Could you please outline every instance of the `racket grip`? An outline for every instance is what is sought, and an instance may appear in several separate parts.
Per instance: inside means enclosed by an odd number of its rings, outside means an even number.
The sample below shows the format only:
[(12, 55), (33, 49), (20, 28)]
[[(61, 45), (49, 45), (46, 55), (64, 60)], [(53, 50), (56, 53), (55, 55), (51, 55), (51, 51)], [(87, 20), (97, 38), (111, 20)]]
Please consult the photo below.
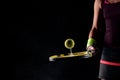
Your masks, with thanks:
[(87, 51), (86, 52), (86, 56), (85, 54), (84, 58), (89, 58), (93, 56), (92, 53), (93, 52)]

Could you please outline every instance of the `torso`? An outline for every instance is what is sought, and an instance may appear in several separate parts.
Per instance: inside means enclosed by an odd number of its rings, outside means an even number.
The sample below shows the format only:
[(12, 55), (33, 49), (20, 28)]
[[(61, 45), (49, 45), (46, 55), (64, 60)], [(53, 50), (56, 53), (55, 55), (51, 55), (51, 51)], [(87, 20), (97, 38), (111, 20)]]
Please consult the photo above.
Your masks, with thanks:
[(104, 1), (102, 5), (103, 11), (103, 12), (105, 20), (106, 26), (105, 41), (105, 45), (111, 47), (119, 48), (120, 50), (120, 0), (105, 0), (105, 3)]
[[(106, 27), (106, 29), (104, 41), (105, 48), (103, 48), (102, 56), (101, 58), (101, 62), (99, 63), (112, 66), (119, 66), (120, 68), (120, 0), (110, 0), (106, 1), (108, 0), (103, 0), (102, 5), (103, 13), (105, 21)], [(109, 75), (108, 77), (110, 77)]]

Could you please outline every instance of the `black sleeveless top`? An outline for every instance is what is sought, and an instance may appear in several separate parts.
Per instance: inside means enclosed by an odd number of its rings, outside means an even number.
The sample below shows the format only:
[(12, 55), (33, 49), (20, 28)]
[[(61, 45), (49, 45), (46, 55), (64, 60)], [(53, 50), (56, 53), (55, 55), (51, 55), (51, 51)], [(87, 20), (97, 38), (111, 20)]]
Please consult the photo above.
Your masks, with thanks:
[(103, 17), (104, 15), (105, 22), (106, 30), (104, 38), (104, 43), (105, 47), (103, 49), (101, 58), (100, 63), (108, 65), (119, 66), (120, 66), (120, 2), (116, 3), (113, 3), (111, 4), (107, 2), (105, 2), (105, 0), (102, 2)]
[(120, 50), (120, 2), (116, 3), (113, 3), (111, 4), (106, 1), (103, 1), (102, 3), (103, 15), (105, 20), (106, 30), (105, 34), (104, 41), (105, 46), (119, 48)]

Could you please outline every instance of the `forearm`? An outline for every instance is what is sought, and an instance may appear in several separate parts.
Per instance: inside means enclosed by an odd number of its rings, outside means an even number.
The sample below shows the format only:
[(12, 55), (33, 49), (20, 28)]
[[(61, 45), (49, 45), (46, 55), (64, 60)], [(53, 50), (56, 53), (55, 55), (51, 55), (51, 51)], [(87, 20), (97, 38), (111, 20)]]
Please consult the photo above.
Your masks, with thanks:
[(88, 38), (92, 38), (96, 39), (97, 34), (98, 30), (95, 28), (91, 28), (91, 30), (90, 30)]
[(100, 13), (101, 5), (101, 0), (95, 0), (94, 5), (94, 13), (93, 20), (92, 27), (89, 33), (89, 36), (87, 37), (92, 38), (96, 38), (98, 31), (98, 29), (101, 27), (98, 27), (98, 22)]

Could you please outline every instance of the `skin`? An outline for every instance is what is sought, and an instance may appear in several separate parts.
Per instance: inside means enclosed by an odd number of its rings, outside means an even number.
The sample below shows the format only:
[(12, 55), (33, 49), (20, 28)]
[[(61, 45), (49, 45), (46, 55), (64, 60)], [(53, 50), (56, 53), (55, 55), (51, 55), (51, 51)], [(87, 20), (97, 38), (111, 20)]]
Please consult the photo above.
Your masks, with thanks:
[(98, 18), (100, 12), (101, 6), (101, 0), (95, 0), (94, 5), (94, 13), (93, 20), (92, 27), (89, 34), (89, 38), (95, 38), (95, 35), (98, 30), (99, 29), (97, 25), (98, 21), (99, 16)]

